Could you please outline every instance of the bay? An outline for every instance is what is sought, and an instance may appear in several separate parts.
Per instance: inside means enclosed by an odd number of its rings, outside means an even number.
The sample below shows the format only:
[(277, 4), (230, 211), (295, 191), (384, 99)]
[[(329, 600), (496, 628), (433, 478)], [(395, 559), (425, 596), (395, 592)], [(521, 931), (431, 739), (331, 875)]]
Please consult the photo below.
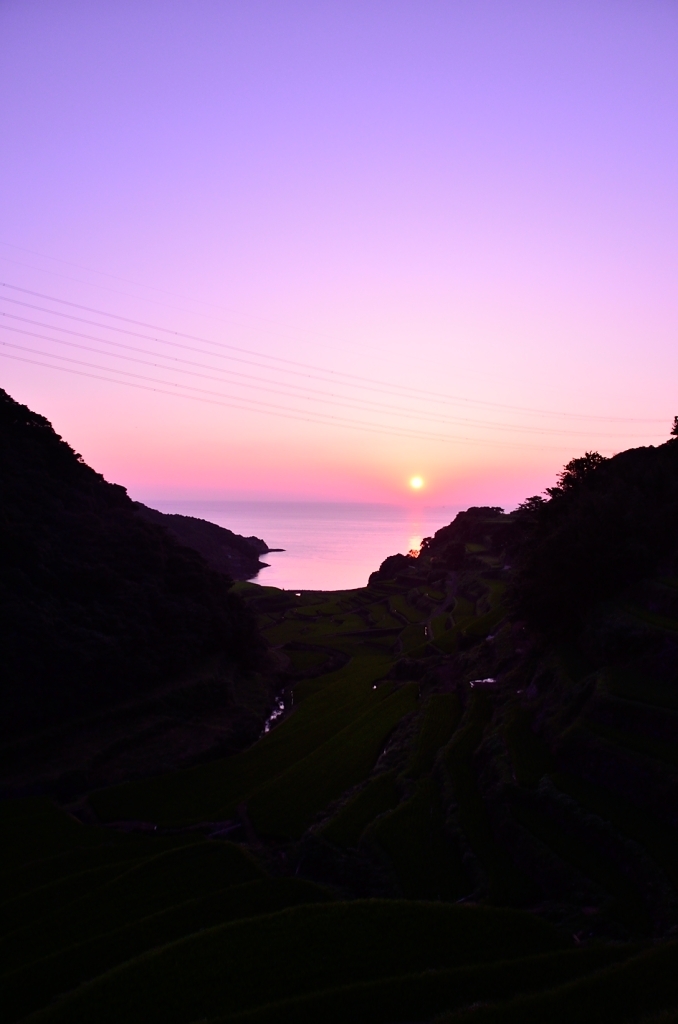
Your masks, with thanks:
[(282, 552), (272, 552), (261, 557), (270, 566), (260, 571), (255, 581), (259, 584), (294, 590), (328, 590), (351, 589), (365, 586), (369, 576), (388, 555), (419, 548), (422, 539), (452, 520), (459, 508), (450, 506), (403, 506), (371, 503), (242, 501), (160, 501), (148, 502), (163, 512), (193, 516), (210, 521), (242, 535), (260, 537), (272, 548), (284, 548)]

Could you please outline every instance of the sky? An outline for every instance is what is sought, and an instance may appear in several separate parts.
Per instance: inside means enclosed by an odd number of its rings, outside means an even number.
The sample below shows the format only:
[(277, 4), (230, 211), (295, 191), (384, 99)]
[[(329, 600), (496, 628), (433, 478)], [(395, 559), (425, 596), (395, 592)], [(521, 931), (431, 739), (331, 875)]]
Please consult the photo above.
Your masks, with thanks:
[(666, 440), (678, 405), (678, 6), (668, 0), (286, 0), (0, 0), (0, 387), (45, 416), (91, 465), (139, 499), (326, 500), (513, 505), (552, 484), (564, 462), (593, 448), (605, 454)]

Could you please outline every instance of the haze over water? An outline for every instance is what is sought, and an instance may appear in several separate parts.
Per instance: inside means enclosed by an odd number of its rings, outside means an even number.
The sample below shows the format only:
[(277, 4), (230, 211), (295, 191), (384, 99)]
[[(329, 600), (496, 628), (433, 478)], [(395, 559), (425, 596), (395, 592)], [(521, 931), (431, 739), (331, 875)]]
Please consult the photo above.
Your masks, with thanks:
[(458, 509), (451, 507), (410, 507), (372, 503), (306, 502), (159, 501), (155, 505), (163, 512), (195, 516), (228, 528), (239, 534), (260, 537), (271, 547), (282, 547), (284, 551), (263, 555), (261, 560), (270, 564), (256, 578), (256, 583), (288, 589), (315, 589), (332, 590), (362, 587), (387, 556), (417, 548), (424, 537), (450, 522)]

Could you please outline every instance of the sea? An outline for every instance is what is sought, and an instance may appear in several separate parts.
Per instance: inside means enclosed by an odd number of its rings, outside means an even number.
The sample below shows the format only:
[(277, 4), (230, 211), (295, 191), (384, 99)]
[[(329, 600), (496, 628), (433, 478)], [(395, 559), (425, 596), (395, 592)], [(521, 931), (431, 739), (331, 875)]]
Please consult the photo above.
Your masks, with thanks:
[(460, 508), (448, 506), (404, 506), (369, 503), (243, 501), (158, 501), (148, 502), (163, 512), (194, 516), (227, 528), (238, 534), (262, 538), (270, 548), (285, 549), (260, 556), (269, 565), (254, 580), (259, 584), (291, 590), (338, 590), (358, 588), (366, 585), (369, 576), (387, 556), (419, 549), (422, 539), (451, 521)]

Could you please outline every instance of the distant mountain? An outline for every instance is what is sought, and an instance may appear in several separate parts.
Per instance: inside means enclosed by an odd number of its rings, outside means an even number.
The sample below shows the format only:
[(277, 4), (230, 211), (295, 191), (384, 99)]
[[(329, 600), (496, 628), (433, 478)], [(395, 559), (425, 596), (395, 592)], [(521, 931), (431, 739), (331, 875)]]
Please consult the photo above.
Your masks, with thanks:
[(256, 576), (261, 569), (267, 567), (267, 563), (260, 561), (258, 556), (271, 550), (263, 540), (254, 536), (245, 538), (213, 523), (194, 517), (176, 514), (166, 514), (136, 502), (135, 507), (140, 515), (149, 521), (165, 527), (179, 542), (198, 551), (212, 568), (225, 573), (235, 580), (249, 580)]
[[(77, 772), (86, 772), (89, 783), (188, 761), (213, 749), (231, 749), (256, 737), (269, 706), (271, 682), (261, 671), (266, 662), (265, 648), (251, 614), (230, 590), (230, 579), (213, 570), (197, 552), (177, 542), (176, 529), (166, 530), (142, 515), (122, 487), (104, 481), (53, 429), (49, 422), (0, 390), (0, 608), (0, 645), (2, 662), (0, 778), (33, 778), (43, 771), (56, 777), (73, 771), (72, 786), (79, 787)], [(245, 542), (251, 563), (255, 557), (250, 542)]]

